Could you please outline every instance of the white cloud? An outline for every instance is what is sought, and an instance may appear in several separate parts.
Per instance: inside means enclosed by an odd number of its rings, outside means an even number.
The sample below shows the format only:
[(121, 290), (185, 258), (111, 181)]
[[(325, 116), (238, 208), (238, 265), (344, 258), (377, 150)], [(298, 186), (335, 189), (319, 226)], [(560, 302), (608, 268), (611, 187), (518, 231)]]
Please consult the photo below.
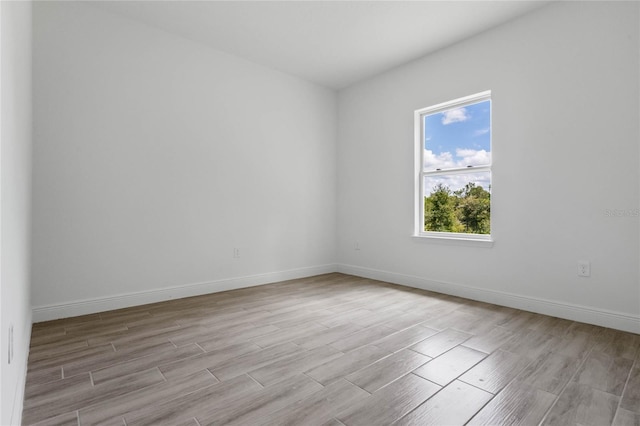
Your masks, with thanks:
[(463, 107), (457, 108), (445, 111), (441, 114), (443, 115), (442, 120), (442, 125), (446, 125), (457, 122), (463, 122), (469, 119), (471, 117), (467, 114), (467, 110)]
[(432, 176), (425, 176), (424, 181), (424, 187), (425, 195), (429, 195), (438, 184), (446, 185), (452, 191), (457, 191), (463, 188), (470, 182), (472, 182), (488, 191), (489, 191), (491, 183), (490, 182), (489, 172), (471, 172), (467, 173), (463, 173), (458, 175)]
[(474, 133), (474, 136), (479, 136), (488, 133), (490, 130), (489, 126), (488, 128), (476, 130)]
[(465, 187), (466, 184), (472, 182), (488, 191), (490, 189), (489, 172), (481, 172), (479, 173), (470, 173), (457, 175), (437, 176), (426, 176), (424, 184), (425, 195), (428, 196), (438, 184), (442, 184), (448, 187), (453, 191), (459, 190)]
[(425, 169), (430, 170), (457, 168), (462, 168), (471, 165), (478, 166), (491, 164), (491, 153), (485, 150), (463, 149), (456, 149), (455, 158), (453, 154), (449, 152), (443, 152), (436, 155), (430, 150), (424, 149), (424, 165)]
[[(457, 148), (455, 156), (449, 152), (443, 152), (437, 155), (429, 150), (424, 149), (424, 163), (426, 170), (431, 170), (453, 168), (463, 168), (469, 165), (487, 165), (491, 163), (491, 152), (485, 150), (463, 149)], [(447, 186), (453, 191), (461, 189), (469, 182), (473, 182), (487, 190), (489, 189), (489, 172), (474, 172), (470, 168), (468, 173), (463, 172), (460, 174), (441, 176), (429, 176), (425, 177), (425, 191), (427, 196), (437, 184), (441, 183)]]
[(456, 163), (461, 167), (465, 167), (468, 165), (486, 165), (491, 164), (491, 152), (487, 152), (486, 150), (462, 149), (456, 149), (456, 157), (462, 158)]
[(424, 149), (424, 167), (428, 170), (432, 170), (449, 168), (456, 167), (456, 164), (453, 160), (453, 155), (449, 152), (444, 152), (437, 155), (430, 150)]

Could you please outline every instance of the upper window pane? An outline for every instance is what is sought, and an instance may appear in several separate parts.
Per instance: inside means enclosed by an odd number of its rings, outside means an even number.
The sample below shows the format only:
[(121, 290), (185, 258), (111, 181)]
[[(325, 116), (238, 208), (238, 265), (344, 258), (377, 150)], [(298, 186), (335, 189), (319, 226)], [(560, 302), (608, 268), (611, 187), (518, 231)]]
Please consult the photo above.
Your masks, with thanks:
[(423, 166), (425, 171), (442, 170), (465, 167), (483, 166), (491, 164), (491, 109), (490, 100), (485, 100), (480, 102), (448, 109), (424, 116), (424, 147)]

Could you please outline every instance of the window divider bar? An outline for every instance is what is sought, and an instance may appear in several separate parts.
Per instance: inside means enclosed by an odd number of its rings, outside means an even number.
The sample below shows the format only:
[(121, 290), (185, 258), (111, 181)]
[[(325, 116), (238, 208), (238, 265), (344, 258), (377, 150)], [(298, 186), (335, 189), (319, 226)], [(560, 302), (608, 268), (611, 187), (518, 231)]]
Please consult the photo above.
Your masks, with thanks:
[(469, 173), (480, 172), (484, 172), (491, 171), (491, 165), (485, 165), (481, 166), (477, 166), (458, 168), (446, 169), (442, 170), (424, 171), (424, 169), (421, 173), (422, 176), (439, 175), (447, 175), (460, 174), (463, 172)]

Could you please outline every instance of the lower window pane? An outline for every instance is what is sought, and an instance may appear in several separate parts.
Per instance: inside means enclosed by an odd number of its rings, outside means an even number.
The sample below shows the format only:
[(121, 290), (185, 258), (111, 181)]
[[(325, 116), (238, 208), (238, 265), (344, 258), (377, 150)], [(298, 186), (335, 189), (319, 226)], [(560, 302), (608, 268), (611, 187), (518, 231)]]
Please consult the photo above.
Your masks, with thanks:
[(463, 173), (451, 175), (424, 176), (424, 231), (451, 232), (457, 233), (490, 234), (490, 213), (491, 181), (490, 172)]

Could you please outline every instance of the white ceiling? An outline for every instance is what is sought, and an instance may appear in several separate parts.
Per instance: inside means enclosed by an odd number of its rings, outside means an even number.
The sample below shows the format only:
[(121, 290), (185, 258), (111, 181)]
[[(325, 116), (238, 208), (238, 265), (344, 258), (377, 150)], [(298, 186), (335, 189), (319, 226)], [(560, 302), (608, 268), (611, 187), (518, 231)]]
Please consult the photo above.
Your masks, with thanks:
[(238, 56), (335, 89), (339, 89), (445, 47), (545, 5), (547, 1), (256, 1), (147, 1), (103, 1), (90, 3), (113, 12), (132, 18)]

